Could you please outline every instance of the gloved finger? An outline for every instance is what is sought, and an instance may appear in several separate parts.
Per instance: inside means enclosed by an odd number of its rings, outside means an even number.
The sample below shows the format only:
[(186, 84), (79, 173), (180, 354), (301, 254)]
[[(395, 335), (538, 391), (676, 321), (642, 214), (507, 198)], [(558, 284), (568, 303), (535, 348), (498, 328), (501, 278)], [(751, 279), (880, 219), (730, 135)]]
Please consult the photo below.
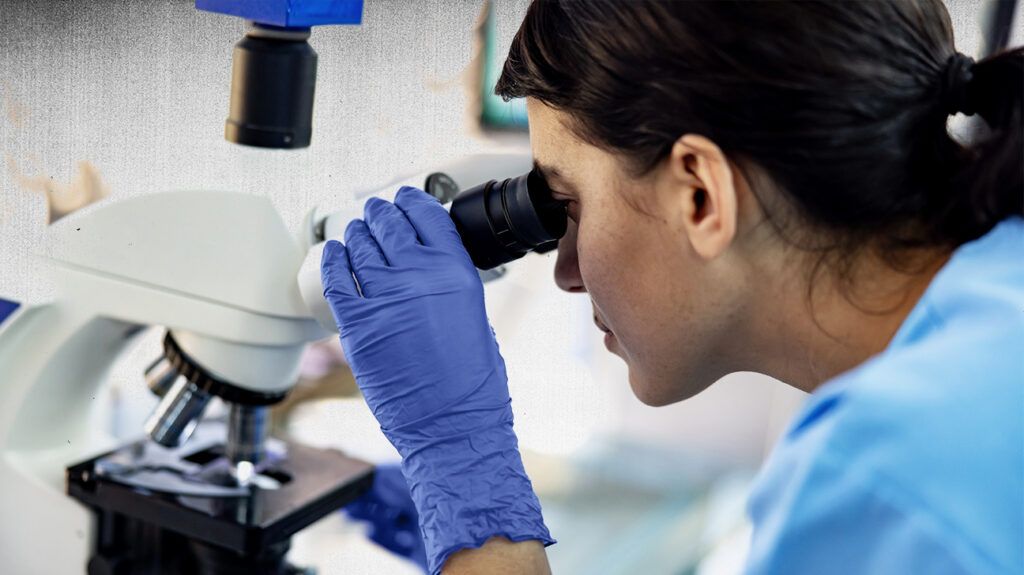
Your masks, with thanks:
[(410, 248), (420, 243), (416, 232), (405, 215), (393, 204), (379, 198), (370, 198), (366, 203), (364, 209), (364, 218), (371, 234), (382, 250), (388, 262), (394, 266), (401, 266), (407, 261), (411, 252)]
[(372, 296), (372, 278), (374, 271), (387, 266), (388, 262), (376, 241), (372, 236), (368, 227), (364, 221), (357, 219), (350, 222), (347, 227), (344, 236), (349, 258), (350, 267), (364, 296)]
[(438, 200), (421, 190), (412, 187), (404, 186), (397, 193), (394, 204), (404, 213), (422, 243), (427, 246), (440, 248), (461, 247), (462, 241), (449, 214), (441, 205)]
[(330, 302), (336, 301), (346, 298), (354, 298), (359, 296), (350, 267), (349, 258), (346, 247), (340, 242), (336, 240), (329, 240), (324, 247), (321, 260), (321, 277), (324, 290), (323, 295)]

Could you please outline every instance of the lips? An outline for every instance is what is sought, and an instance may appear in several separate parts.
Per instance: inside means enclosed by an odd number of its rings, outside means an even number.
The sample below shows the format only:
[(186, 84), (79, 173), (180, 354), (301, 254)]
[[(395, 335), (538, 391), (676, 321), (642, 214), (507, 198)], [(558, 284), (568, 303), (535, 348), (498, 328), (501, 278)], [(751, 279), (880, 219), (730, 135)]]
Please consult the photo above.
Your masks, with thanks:
[(612, 332), (601, 320), (597, 314), (594, 314), (593, 319), (596, 326), (603, 332), (607, 334), (611, 334)]

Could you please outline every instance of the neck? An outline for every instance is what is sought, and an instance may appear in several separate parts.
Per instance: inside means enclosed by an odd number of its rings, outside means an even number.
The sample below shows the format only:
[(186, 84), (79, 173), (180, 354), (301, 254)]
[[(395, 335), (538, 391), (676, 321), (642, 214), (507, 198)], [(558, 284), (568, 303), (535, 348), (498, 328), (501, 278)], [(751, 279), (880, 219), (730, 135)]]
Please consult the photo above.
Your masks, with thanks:
[(949, 254), (931, 251), (915, 255), (913, 265), (902, 266), (914, 272), (898, 271), (888, 264), (875, 259), (857, 262), (848, 280), (843, 281), (824, 271), (813, 278), (813, 289), (807, 290), (808, 274), (790, 269), (772, 275), (784, 279), (762, 284), (768, 286), (763, 295), (766, 305), (758, 308), (772, 311), (759, 319), (754, 335), (757, 357), (753, 358), (760, 371), (810, 393), (830, 379), (857, 366), (885, 349), (936, 274), (949, 258)]

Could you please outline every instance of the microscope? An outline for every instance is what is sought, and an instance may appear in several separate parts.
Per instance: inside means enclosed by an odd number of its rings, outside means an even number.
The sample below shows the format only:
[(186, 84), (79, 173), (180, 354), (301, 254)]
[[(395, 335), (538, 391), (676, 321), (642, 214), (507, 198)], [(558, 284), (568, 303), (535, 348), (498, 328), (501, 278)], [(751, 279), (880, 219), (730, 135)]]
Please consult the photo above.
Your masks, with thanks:
[[(296, 382), (300, 359), (307, 345), (337, 332), (320, 281), (320, 259), (325, 239), (340, 237), (351, 216), (313, 209), (295, 238), (267, 198), (231, 192), (173, 191), (95, 204), (61, 219), (46, 231), (44, 267), (57, 295), (48, 301), (22, 305), (0, 325), (0, 511), (18, 518), (0, 523), (0, 572), (22, 575), (85, 572), (90, 575), (181, 574), (216, 575), (232, 574), (283, 575), (308, 572), (288, 563), (291, 536), (361, 495), (372, 484), (373, 466), (343, 453), (268, 436), (268, 408), (285, 397)], [(237, 2), (197, 0), (198, 8), (238, 15), (255, 22), (236, 48), (232, 100), (224, 137), (244, 145), (291, 148), (309, 145), (316, 54), (305, 45), (312, 24), (359, 22), (362, 0)], [(555, 201), (525, 154), (496, 154), (465, 158), (387, 186), (391, 194), (402, 184), (418, 186), (446, 203), (470, 254), (486, 280), (500, 275), (501, 265), (532, 251), (552, 250), (566, 228), (565, 205)], [(115, 363), (144, 331), (157, 329), (163, 332), (163, 351), (139, 378), (161, 399), (136, 440), (121, 445), (103, 431), (104, 406), (95, 400)], [(210, 402), (222, 403), (228, 415), (222, 420), (202, 420)]]
[[(296, 380), (299, 361), (306, 346), (336, 332), (318, 272), (324, 238), (339, 237), (350, 215), (311, 212), (298, 239), (290, 233), (268, 199), (239, 193), (208, 191), (174, 191), (97, 204), (60, 220), (47, 231), (47, 270), (57, 289), (54, 301), (19, 307), (0, 327), (0, 381), (4, 382), (0, 411), (0, 509), (20, 517), (0, 524), (0, 565), (5, 573), (174, 574), (301, 574), (285, 562), (291, 535), (360, 496), (372, 483), (372, 466), (338, 452), (266, 436), (268, 406), (283, 399)], [(164, 329), (163, 352), (140, 377), (161, 399), (145, 425), (143, 438), (120, 446), (104, 434), (95, 399), (113, 365), (144, 330)], [(465, 158), (444, 168), (445, 182), (472, 181), (473, 172), (485, 169), (491, 174), (516, 174), (530, 164), (526, 155), (489, 155)], [(213, 397), (227, 406), (227, 421), (198, 422)], [(475, 189), (491, 189), (502, 182), (488, 181)]]

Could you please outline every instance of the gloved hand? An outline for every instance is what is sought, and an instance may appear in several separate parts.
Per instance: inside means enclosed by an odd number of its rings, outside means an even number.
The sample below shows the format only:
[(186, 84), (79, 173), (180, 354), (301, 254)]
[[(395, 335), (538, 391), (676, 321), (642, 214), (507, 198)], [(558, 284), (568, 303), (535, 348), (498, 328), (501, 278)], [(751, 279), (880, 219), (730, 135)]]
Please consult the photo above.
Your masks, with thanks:
[(401, 188), (393, 204), (373, 197), (366, 203), (363, 220), (355, 220), (347, 227), (344, 245), (336, 241), (326, 242), (322, 262), (323, 291), (337, 321), (343, 349), (357, 382), (385, 434), (403, 458), (402, 469), (420, 517), (430, 573), (438, 573), (449, 555), (459, 549), (479, 547), (490, 537), (503, 536), (512, 541), (538, 540), (546, 545), (554, 543), (544, 525), (538, 501), (523, 468), (515, 437), (505, 367), (485, 313), (482, 283), (448, 214), (433, 197), (412, 188)]
[(370, 527), (369, 538), (386, 549), (418, 564), (426, 573), (427, 567), (424, 543), (419, 526), (419, 517), (409, 493), (408, 485), (398, 465), (385, 465), (376, 467), (373, 485), (369, 491), (343, 509), (349, 517), (369, 523)]

